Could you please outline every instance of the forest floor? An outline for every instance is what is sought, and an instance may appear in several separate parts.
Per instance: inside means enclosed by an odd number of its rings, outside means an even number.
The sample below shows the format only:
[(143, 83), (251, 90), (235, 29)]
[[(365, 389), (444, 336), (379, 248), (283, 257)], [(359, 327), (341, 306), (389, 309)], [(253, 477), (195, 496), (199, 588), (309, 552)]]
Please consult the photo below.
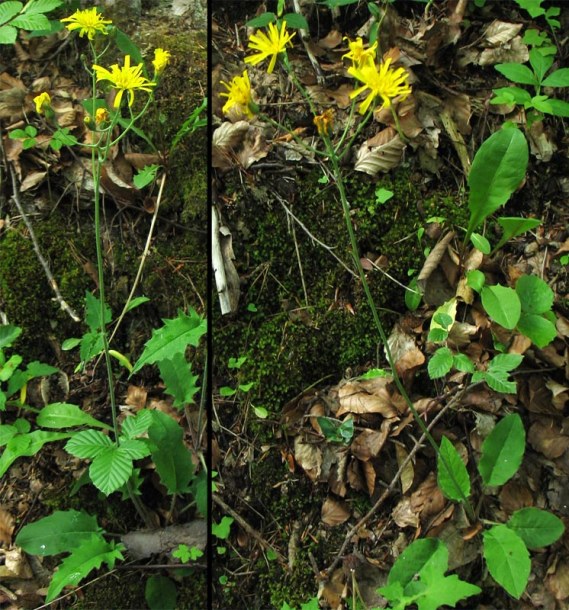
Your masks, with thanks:
[[(491, 104), (492, 90), (513, 85), (494, 66), (508, 62), (527, 65), (530, 49), (550, 47), (552, 70), (566, 66), (569, 17), (565, 4), (553, 2), (529, 15), (524, 2), (382, 2), (371, 13), (366, 2), (301, 3), (309, 30), (303, 42), (299, 30), (287, 50), (288, 62), (319, 111), (334, 110), (333, 139), (362, 119), (350, 112), (353, 81), (347, 73), (348, 39), (367, 38), (378, 22), (379, 54), (409, 71), (412, 94), (395, 106), (404, 139), (400, 138), (391, 112), (378, 110), (356, 138), (342, 168), (362, 262), (406, 390), (438, 443), (446, 436), (459, 452), (470, 476), (475, 519), (468, 518), (461, 504), (447, 499), (437, 484), (437, 456), (428, 443), (416, 446), (422, 433), (394, 384), (351, 254), (341, 206), (324, 158), (306, 151), (320, 146), (311, 111), (278, 60), (272, 75), (266, 64), (246, 65), (251, 20), (278, 8), (276, 2), (214, 2), (212, 19), (214, 195), (226, 271), (233, 284), (233, 312), (223, 315), (213, 302), (213, 469), (217, 472), (214, 496), (214, 608), (255, 610), (296, 608), (317, 597), (321, 608), (385, 608), (386, 600), (376, 590), (385, 585), (394, 562), (416, 538), (438, 538), (447, 544), (450, 571), (482, 591), (457, 604), (457, 608), (562, 610), (569, 602), (569, 533), (549, 546), (531, 551), (531, 571), (526, 589), (517, 600), (495, 582), (483, 561), (483, 529), (491, 523), (506, 523), (514, 512), (526, 506), (547, 510), (569, 524), (569, 349), (568, 255), (569, 140), (564, 119), (550, 114), (536, 116), (518, 104)], [(458, 293), (467, 255), (461, 241), (469, 218), (467, 177), (476, 152), (507, 120), (520, 127), (529, 143), (530, 154), (525, 179), (499, 214), (540, 220), (538, 227), (512, 238), (495, 253), (479, 257), (478, 267), (492, 283), (513, 287), (522, 273), (542, 278), (554, 293), (555, 338), (541, 349), (517, 331), (501, 329), (474, 299), (472, 307), (459, 299), (454, 349), (469, 356), (481, 371), (498, 352), (524, 355), (522, 364), (512, 375), (516, 390), (501, 393), (459, 371), (432, 380), (427, 368), (435, 347), (426, 339), (435, 310)], [(524, 455), (519, 469), (504, 485), (484, 487), (477, 468), (484, 440), (499, 421), (512, 412), (520, 415), (525, 432)], [(262, 116), (224, 116), (224, 86), (246, 69)], [(407, 308), (405, 287), (424, 270), (426, 257), (431, 263), (423, 299), (417, 308)], [(502, 231), (491, 216), (481, 230), (494, 246)], [(547, 95), (566, 101), (566, 88), (545, 89)], [(385, 377), (365, 376), (375, 368), (388, 370)], [(428, 257), (444, 238), (437, 261)], [(295, 10), (287, 1), (284, 13)]]

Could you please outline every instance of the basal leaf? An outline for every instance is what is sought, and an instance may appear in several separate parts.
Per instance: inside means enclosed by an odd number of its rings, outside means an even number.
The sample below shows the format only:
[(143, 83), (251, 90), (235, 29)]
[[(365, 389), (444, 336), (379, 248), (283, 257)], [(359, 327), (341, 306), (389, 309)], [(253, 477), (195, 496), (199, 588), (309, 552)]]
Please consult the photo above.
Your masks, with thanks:
[(503, 233), (500, 240), (493, 250), (497, 251), (506, 243), (513, 238), (537, 227), (541, 224), (541, 220), (532, 218), (512, 217), (499, 217), (497, 220), (498, 224), (502, 227)]
[(11, 346), (15, 340), (22, 332), (22, 328), (12, 325), (9, 324), (5, 325), (0, 325), (0, 349)]
[(484, 286), (481, 291), (482, 304), (485, 310), (494, 321), (505, 328), (510, 330), (514, 328), (519, 320), (521, 312), (521, 304), (517, 293), (511, 288), (499, 285), (494, 286)]
[(531, 563), (528, 551), (522, 539), (506, 525), (499, 525), (483, 532), (484, 555), (488, 569), (493, 578), (511, 595), (517, 599), (520, 598), (526, 587), (531, 567)]
[(0, 477), (2, 477), (14, 461), (20, 457), (30, 457), (36, 454), (48, 442), (52, 442), (69, 438), (71, 434), (55, 432), (49, 432), (41, 430), (37, 430), (27, 434), (18, 435), (11, 438), (8, 442), (5, 449), (0, 457)]
[(519, 129), (510, 127), (501, 129), (488, 138), (480, 147), (474, 158), (468, 180), (470, 188), (469, 199), (469, 209), (471, 213), (467, 233), (467, 237), (491, 214), (504, 204), (521, 183), (524, 177), (529, 157), (527, 141)]
[(38, 425), (48, 428), (64, 428), (85, 425), (91, 426), (108, 430), (112, 430), (112, 427), (94, 418), (80, 409), (77, 405), (66, 403), (52, 403), (42, 408), (36, 420)]
[(182, 353), (177, 353), (169, 359), (163, 359), (158, 362), (161, 377), (165, 385), (165, 391), (174, 397), (173, 407), (180, 408), (187, 404), (193, 403), (193, 397), (199, 390), (199, 386), (195, 385), (198, 379), (198, 375), (192, 375), (191, 366)]
[(169, 359), (178, 354), (184, 354), (185, 350), (188, 345), (196, 347), (207, 330), (207, 321), (191, 309), (189, 314), (180, 313), (176, 318), (164, 320), (164, 326), (153, 331), (152, 338), (146, 343), (145, 348), (141, 356), (134, 366), (133, 373), (138, 371), (145, 365), (154, 363), (164, 359)]
[(558, 540), (562, 535), (565, 529), (563, 522), (556, 516), (550, 512), (533, 507), (528, 507), (516, 511), (509, 520), (506, 525), (519, 535), (529, 549), (535, 549), (547, 546)]
[(155, 447), (151, 455), (161, 480), (170, 494), (187, 492), (194, 473), (195, 468), (189, 451), (183, 441), (183, 430), (171, 417), (155, 409), (152, 413), (153, 422), (148, 431), (149, 437)]
[(53, 577), (47, 593), (46, 602), (52, 602), (66, 585), (76, 585), (94, 569), (100, 568), (102, 564), (106, 563), (110, 570), (114, 567), (116, 559), (124, 559), (122, 553), (125, 549), (124, 545), (106, 541), (100, 534), (92, 534), (89, 538), (82, 541), (60, 565)]
[[(441, 441), (439, 452), (437, 456), (437, 478), (438, 486), (446, 497), (452, 500), (458, 501), (462, 501), (470, 495), (470, 481), (467, 469), (456, 449), (447, 437), (443, 437)], [(443, 457), (454, 476), (454, 480), (450, 475), (443, 461)], [(458, 484), (459, 490), (455, 485)]]
[(96, 518), (82, 511), (68, 510), (66, 511), (57, 511), (46, 517), (22, 527), (16, 538), (16, 544), (22, 548), (27, 554), (45, 556), (68, 552), (82, 541), (100, 530)]
[(499, 422), (485, 440), (482, 446), (482, 454), (478, 468), (485, 485), (490, 486), (503, 485), (516, 473), (521, 463), (525, 449), (525, 431), (519, 414), (513, 413), (506, 416)]

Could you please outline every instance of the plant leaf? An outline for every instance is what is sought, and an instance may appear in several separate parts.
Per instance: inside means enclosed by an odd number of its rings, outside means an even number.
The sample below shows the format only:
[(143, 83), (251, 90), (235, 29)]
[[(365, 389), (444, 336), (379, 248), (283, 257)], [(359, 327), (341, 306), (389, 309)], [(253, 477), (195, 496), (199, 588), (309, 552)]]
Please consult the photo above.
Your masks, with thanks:
[(39, 30), (50, 30), (50, 23), (48, 19), (45, 15), (40, 13), (34, 14), (23, 13), (14, 18), (10, 23), (11, 26), (23, 29), (28, 31)]
[(525, 449), (525, 431), (519, 414), (513, 413), (504, 417), (494, 428), (485, 440), (482, 446), (482, 455), (478, 465), (478, 469), (486, 486), (492, 486), (503, 485), (516, 473), (522, 461)]
[(65, 558), (52, 578), (47, 594), (46, 603), (52, 602), (66, 585), (76, 585), (94, 569), (99, 568), (105, 562), (111, 570), (114, 566), (116, 559), (124, 559), (121, 551), (125, 550), (124, 545), (106, 541), (101, 534), (91, 534), (91, 536), (81, 542), (80, 546), (74, 548), (69, 556)]
[[(458, 501), (462, 501), (470, 495), (470, 481), (467, 469), (462, 460), (455, 447), (447, 437), (443, 437), (441, 441), (439, 452), (437, 456), (437, 478), (438, 486), (446, 497), (452, 500)], [(452, 471), (455, 480), (453, 481), (444, 464), (443, 458)], [(459, 485), (460, 491), (456, 489), (455, 481)]]
[(542, 349), (551, 343), (557, 336), (557, 330), (555, 324), (545, 318), (541, 315), (535, 314), (522, 314), (516, 328), (525, 336), (529, 338), (538, 348)]
[[(107, 496), (120, 488), (129, 478), (132, 473), (133, 468), (132, 459), (129, 449), (121, 446), (113, 445), (104, 449), (95, 457), (89, 469), (89, 474), (94, 485)], [(132, 443), (141, 441), (130, 440), (131, 444)]]
[(9, 324), (0, 326), (0, 349), (11, 346), (12, 344), (22, 332), (22, 328)]
[(484, 286), (481, 290), (481, 298), (483, 307), (490, 317), (497, 323), (503, 327), (510, 330), (514, 328), (518, 322), (521, 314), (521, 305), (520, 300), (516, 292), (511, 288), (499, 285), (493, 286)]
[(398, 582), (404, 587), (417, 576), (429, 561), (440, 562), (440, 555), (437, 558), (437, 550), (440, 554), (440, 547), (444, 547), (444, 543), (435, 538), (420, 539), (415, 541), (406, 548), (397, 559), (389, 572), (387, 584)]
[(569, 68), (561, 68), (553, 72), (542, 81), (542, 86), (555, 87), (569, 87)]
[(516, 511), (511, 517), (506, 525), (511, 529), (518, 534), (525, 544), (530, 549), (535, 549), (547, 546), (553, 543), (561, 537), (565, 529), (563, 522), (556, 516), (550, 512), (533, 507), (528, 507)]
[(152, 576), (146, 580), (145, 591), (145, 600), (151, 610), (176, 610), (177, 590), (175, 583), (170, 578), (163, 576)]
[(553, 304), (554, 297), (554, 293), (545, 281), (538, 277), (533, 275), (521, 275), (516, 283), (515, 289), (521, 301), (521, 308), (524, 313), (535, 314), (541, 314), (550, 310)]
[(502, 237), (493, 250), (497, 251), (506, 243), (511, 239), (528, 231), (535, 228), (541, 224), (541, 220), (532, 218), (512, 217), (499, 217), (497, 220), (498, 224), (502, 227), (503, 231)]
[(512, 62), (495, 65), (495, 69), (511, 81), (519, 84), (523, 84), (537, 86), (538, 82), (535, 75), (529, 67), (519, 63)]
[(91, 459), (96, 457), (114, 444), (108, 436), (97, 430), (89, 429), (76, 434), (66, 443), (65, 450), (70, 454), (83, 459)]
[(46, 517), (22, 527), (16, 538), (16, 544), (29, 554), (43, 556), (53, 555), (68, 552), (83, 540), (100, 531), (96, 518), (82, 511), (69, 510), (65, 511), (57, 511)]
[(22, 2), (9, 0), (0, 4), (0, 25), (1, 25), (7, 22), (20, 12), (23, 7)]
[(484, 555), (490, 574), (508, 593), (517, 599), (520, 598), (526, 587), (530, 572), (531, 564), (528, 551), (522, 539), (506, 525), (499, 525), (483, 532)]
[(173, 407), (180, 408), (187, 404), (194, 403), (193, 397), (199, 391), (199, 387), (196, 383), (198, 379), (197, 375), (192, 375), (191, 366), (182, 353), (174, 354), (170, 359), (161, 359), (158, 364), (161, 377), (165, 385), (165, 391), (174, 397)]
[(201, 338), (207, 331), (207, 321), (191, 309), (189, 314), (180, 313), (176, 318), (164, 320), (164, 326), (159, 329), (155, 329), (151, 338), (146, 344), (143, 353), (134, 366), (133, 374), (144, 366), (165, 359), (169, 359), (179, 353), (183, 354), (188, 345), (197, 346)]
[(491, 136), (481, 145), (474, 158), (468, 178), (468, 183), (470, 187), (469, 200), (469, 209), (471, 213), (467, 233), (467, 237), (491, 214), (505, 203), (521, 183), (524, 177), (529, 157), (527, 141), (521, 131), (516, 127), (503, 128)]
[(134, 416), (130, 416), (126, 417), (122, 424), (121, 431), (126, 438), (134, 438), (143, 434), (147, 431), (152, 422), (152, 413), (146, 409), (142, 409)]
[(73, 435), (68, 433), (50, 432), (39, 430), (30, 433), (13, 436), (8, 442), (5, 449), (0, 457), (0, 478), (4, 475), (7, 470), (16, 459), (20, 457), (29, 457), (34, 455), (39, 452), (45, 443), (52, 442), (68, 438)]
[(442, 347), (437, 349), (429, 361), (428, 366), (428, 372), (430, 379), (436, 379), (444, 376), (451, 370), (453, 363), (453, 355), (450, 349), (446, 347)]

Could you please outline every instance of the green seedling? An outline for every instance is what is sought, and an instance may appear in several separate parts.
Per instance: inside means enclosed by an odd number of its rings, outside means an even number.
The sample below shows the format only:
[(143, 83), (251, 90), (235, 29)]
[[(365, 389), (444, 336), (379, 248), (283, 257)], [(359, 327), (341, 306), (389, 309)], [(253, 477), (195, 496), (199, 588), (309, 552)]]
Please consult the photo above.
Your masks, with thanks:
[(514, 104), (521, 105), (527, 110), (535, 109), (539, 113), (531, 118), (530, 122), (540, 119), (544, 114), (548, 114), (561, 117), (569, 117), (569, 103), (557, 98), (553, 98), (543, 93), (542, 88), (560, 88), (569, 87), (569, 68), (560, 68), (548, 73), (555, 59), (550, 55), (544, 55), (539, 48), (533, 48), (529, 53), (529, 59), (530, 67), (523, 64), (513, 62), (495, 65), (495, 69), (514, 83), (533, 87), (533, 96), (525, 89), (515, 86), (500, 88), (493, 90), (495, 97), (491, 100), (491, 104)]
[(354, 422), (352, 418), (349, 418), (342, 422), (333, 418), (320, 416), (322, 417), (317, 417), (317, 421), (324, 436), (328, 441), (346, 445), (350, 444), (354, 434)]
[[(554, 515), (538, 508), (530, 507), (515, 511), (505, 524), (491, 524), (482, 534), (483, 554), (487, 567), (494, 580), (516, 599), (520, 598), (526, 588), (531, 568), (529, 551), (550, 545), (561, 537), (564, 531), (563, 522)], [(483, 443), (478, 469), (485, 489), (503, 485), (515, 475), (521, 465), (525, 449), (526, 439), (522, 421), (518, 414), (512, 413), (498, 422)], [(441, 444), (438, 459), (438, 484), (444, 496), (453, 501), (462, 501), (456, 492), (455, 482), (459, 482), (461, 494), (468, 498), (471, 493), (471, 485), (467, 469), (454, 445), (444, 436)], [(454, 482), (450, 480), (441, 460), (441, 456), (446, 457), (446, 462), (451, 464), (455, 475)]]

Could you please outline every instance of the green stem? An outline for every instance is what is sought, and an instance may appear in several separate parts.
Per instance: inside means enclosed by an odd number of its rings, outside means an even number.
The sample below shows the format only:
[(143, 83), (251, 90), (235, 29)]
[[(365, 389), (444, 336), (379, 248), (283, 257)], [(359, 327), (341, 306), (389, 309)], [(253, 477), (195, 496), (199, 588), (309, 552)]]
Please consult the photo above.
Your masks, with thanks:
[(350, 210), (339, 160), (328, 137), (323, 137), (332, 167), (332, 172), (336, 180), (336, 187), (339, 193), (344, 215), (345, 224), (347, 229), (351, 245), (353, 258), (377, 329), (384, 347), (388, 363), (391, 369), (395, 384), (399, 392), (404, 399), (416, 422), (441, 460), (456, 488), (462, 497), (465, 508), (470, 518), (474, 521), (475, 515), (471, 505), (462, 492), (460, 487), (448, 462), (440, 453), (439, 447), (427, 428), (424, 422), (415, 408), (397, 372), (385, 331), (382, 324), (362, 266), (356, 237), (350, 214)]

